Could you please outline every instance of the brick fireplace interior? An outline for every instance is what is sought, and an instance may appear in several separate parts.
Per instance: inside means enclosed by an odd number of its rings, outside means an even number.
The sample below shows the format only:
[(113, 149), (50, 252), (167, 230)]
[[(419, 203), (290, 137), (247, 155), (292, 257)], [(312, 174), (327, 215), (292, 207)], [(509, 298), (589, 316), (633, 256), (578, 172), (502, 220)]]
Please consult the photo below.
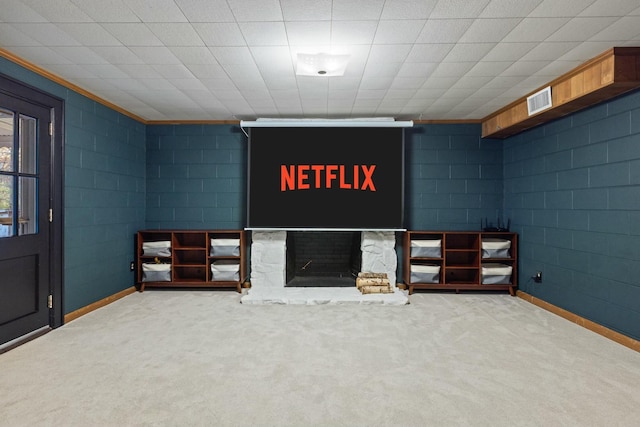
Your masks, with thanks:
[(286, 244), (286, 287), (355, 287), (355, 280), (361, 268), (361, 231), (291, 231), (287, 233)]

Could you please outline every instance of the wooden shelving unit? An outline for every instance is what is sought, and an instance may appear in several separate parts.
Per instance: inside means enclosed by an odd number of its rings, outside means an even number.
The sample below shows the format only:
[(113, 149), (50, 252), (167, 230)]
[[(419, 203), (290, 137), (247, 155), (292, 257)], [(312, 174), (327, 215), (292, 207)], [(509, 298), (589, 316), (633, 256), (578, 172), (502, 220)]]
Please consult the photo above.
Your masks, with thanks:
[[(141, 292), (147, 287), (196, 287), (219, 288), (235, 288), (240, 293), (242, 289), (242, 285), (246, 279), (246, 249), (245, 232), (241, 230), (145, 230), (137, 232), (136, 241), (136, 282)], [(144, 265), (164, 264), (171, 270), (160, 281), (155, 276), (150, 280), (145, 274)], [(212, 265), (221, 261), (233, 270), (237, 269), (237, 275), (231, 270), (233, 278), (225, 277), (220, 280), (212, 270)], [(166, 253), (160, 255), (144, 250), (144, 244), (151, 242), (166, 242), (168, 246)], [(212, 242), (223, 241), (233, 241), (234, 251), (212, 254)], [(237, 241), (237, 249), (234, 248)]]
[[(464, 232), (407, 231), (404, 236), (403, 249), (403, 280), (411, 295), (415, 289), (452, 290), (458, 292), (462, 290), (507, 290), (513, 296), (517, 287), (517, 234), (509, 232)], [(492, 283), (483, 272), (496, 265), (511, 269), (511, 275), (498, 283)], [(497, 255), (490, 251), (483, 250), (483, 241), (496, 240), (503, 242), (508, 241), (510, 248)], [(439, 272), (425, 276), (427, 281), (414, 272), (419, 269)], [(429, 250), (424, 250), (425, 245)]]

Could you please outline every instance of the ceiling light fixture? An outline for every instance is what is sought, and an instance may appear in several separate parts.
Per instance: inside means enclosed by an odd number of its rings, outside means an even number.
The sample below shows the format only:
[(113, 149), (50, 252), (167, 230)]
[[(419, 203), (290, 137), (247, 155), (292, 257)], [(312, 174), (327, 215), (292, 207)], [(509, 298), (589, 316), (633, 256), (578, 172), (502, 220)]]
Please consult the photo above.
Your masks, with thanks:
[(346, 70), (347, 65), (350, 55), (346, 54), (335, 54), (319, 53), (315, 54), (297, 53), (297, 61), (296, 74), (302, 76), (320, 76), (325, 77), (342, 76)]

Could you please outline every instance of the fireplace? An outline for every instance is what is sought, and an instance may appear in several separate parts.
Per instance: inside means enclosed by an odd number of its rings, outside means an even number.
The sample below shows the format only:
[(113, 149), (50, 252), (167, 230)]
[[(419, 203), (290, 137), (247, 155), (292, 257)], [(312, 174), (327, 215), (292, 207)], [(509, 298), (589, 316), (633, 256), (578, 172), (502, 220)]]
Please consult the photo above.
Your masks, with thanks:
[[(396, 287), (396, 271), (398, 266), (395, 231), (368, 230), (337, 234), (342, 231), (312, 231), (323, 236), (311, 236), (302, 231), (272, 230), (251, 230), (250, 271), (250, 288), (246, 294), (241, 297), (241, 302), (247, 304), (342, 304), (346, 303), (369, 304), (402, 305), (409, 303), (407, 294)], [(351, 241), (350, 249), (342, 252), (340, 262), (319, 261), (318, 252), (305, 252), (301, 255), (288, 250), (288, 246), (314, 246), (306, 241), (311, 237), (312, 242), (317, 238), (343, 241), (337, 247), (347, 246), (346, 242)], [(362, 294), (355, 285), (355, 277), (358, 272), (386, 273), (394, 293), (380, 294)], [(303, 273), (309, 273), (315, 283), (307, 286), (295, 284), (296, 276), (299, 283), (307, 280)], [(343, 266), (340, 274), (335, 274), (339, 264)], [(316, 240), (315, 246), (325, 246), (330, 243), (320, 243)], [(326, 271), (317, 269), (318, 265), (327, 267)], [(303, 275), (292, 274), (292, 270), (298, 273)], [(357, 267), (359, 261), (359, 272)]]
[(361, 232), (357, 231), (339, 231), (331, 232), (309, 231), (288, 231), (286, 241), (286, 287), (355, 287), (355, 280), (361, 268), (361, 252), (360, 248)]

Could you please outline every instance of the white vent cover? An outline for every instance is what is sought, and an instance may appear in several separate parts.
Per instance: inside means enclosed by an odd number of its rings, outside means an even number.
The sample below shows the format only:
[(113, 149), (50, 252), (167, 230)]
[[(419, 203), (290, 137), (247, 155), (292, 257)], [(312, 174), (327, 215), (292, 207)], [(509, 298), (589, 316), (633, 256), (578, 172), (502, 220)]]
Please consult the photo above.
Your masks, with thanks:
[(529, 116), (530, 116), (544, 110), (552, 107), (551, 87), (549, 86), (527, 97), (527, 104), (528, 112)]

